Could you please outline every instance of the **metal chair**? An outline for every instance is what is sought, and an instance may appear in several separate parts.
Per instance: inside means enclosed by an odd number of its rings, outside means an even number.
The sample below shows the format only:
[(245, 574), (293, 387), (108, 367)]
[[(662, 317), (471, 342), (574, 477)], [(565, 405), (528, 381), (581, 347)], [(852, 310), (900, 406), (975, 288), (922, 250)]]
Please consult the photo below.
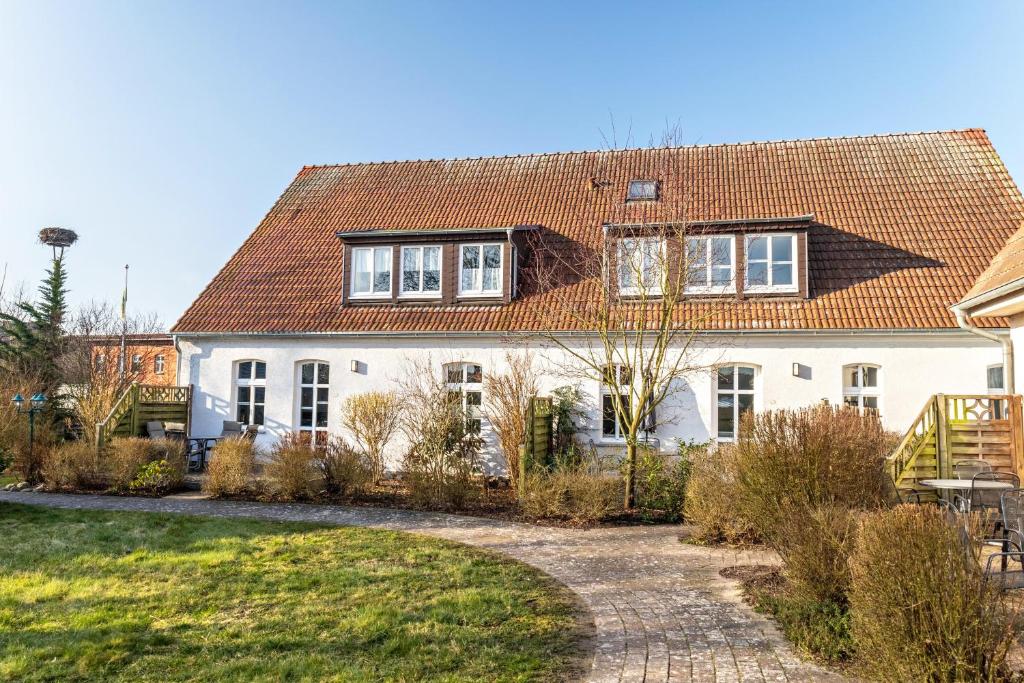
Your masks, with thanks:
[(956, 462), (954, 466), (954, 472), (957, 479), (968, 480), (973, 479), (975, 475), (984, 472), (992, 472), (992, 467), (990, 463), (981, 459), (970, 459)]
[(997, 581), (1003, 590), (1019, 589), (1024, 588), (1024, 489), (1016, 488), (1001, 493), (1000, 500), (1002, 535), (997, 538), (985, 539), (982, 543), (1000, 546), (1000, 552), (992, 553), (987, 557), (984, 567), (985, 576)]
[(976, 485), (983, 481), (1004, 482), (1011, 484), (1013, 488), (1018, 488), (1020, 484), (1019, 476), (1011, 473), (995, 471), (977, 473), (971, 480), (971, 486), (968, 492), (968, 510), (973, 512), (982, 510), (1001, 511), (1001, 496), (1007, 489), (991, 489), (981, 488)]

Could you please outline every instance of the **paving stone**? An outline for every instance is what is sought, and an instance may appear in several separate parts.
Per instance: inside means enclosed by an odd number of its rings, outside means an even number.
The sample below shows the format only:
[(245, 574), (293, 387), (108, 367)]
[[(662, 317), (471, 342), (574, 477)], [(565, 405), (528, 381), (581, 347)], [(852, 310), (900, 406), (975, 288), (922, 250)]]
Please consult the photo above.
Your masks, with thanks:
[(593, 661), (587, 680), (595, 683), (771, 681), (842, 681), (841, 677), (798, 658), (773, 625), (740, 601), (734, 583), (719, 577), (719, 568), (736, 564), (770, 564), (778, 561), (771, 553), (697, 547), (678, 543), (679, 526), (620, 527), (583, 530), (543, 527), (504, 521), (416, 511), (298, 504), (275, 504), (212, 500), (193, 497), (143, 498), (72, 495), (1, 491), (0, 501), (70, 508), (161, 512), (288, 521), (307, 521), (415, 532), (494, 550), (541, 569), (573, 590), (590, 610), (595, 629)]

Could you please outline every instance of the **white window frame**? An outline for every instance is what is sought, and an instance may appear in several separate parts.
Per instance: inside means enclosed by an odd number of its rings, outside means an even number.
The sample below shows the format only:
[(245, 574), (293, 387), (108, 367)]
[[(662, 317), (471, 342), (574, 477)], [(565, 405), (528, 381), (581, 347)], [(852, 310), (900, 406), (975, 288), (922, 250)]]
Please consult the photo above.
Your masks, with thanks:
[[(755, 293), (794, 293), (799, 291), (799, 270), (798, 266), (800, 262), (799, 241), (796, 233), (776, 233), (766, 232), (762, 233), (746, 234), (745, 242), (744, 292)], [(767, 238), (767, 259), (756, 259), (755, 262), (765, 262), (767, 267), (768, 285), (753, 285), (749, 283), (750, 243), (757, 238)], [(791, 261), (774, 261), (773, 256), (774, 238), (787, 237), (791, 239)], [(791, 265), (792, 283), (787, 285), (773, 285), (773, 264), (787, 264)]]
[[(441, 298), (443, 285), (443, 247), (439, 245), (415, 245), (413, 246), (402, 246), (400, 251), (399, 268), (399, 291), (401, 297), (418, 298)], [(425, 273), (423, 256), (426, 249), (436, 249), (438, 253), (438, 265), (439, 279), (437, 291), (424, 291), (423, 287), (424, 271)], [(407, 290), (405, 286), (405, 254), (411, 251), (419, 251), (419, 289), (413, 290)]]
[[(628, 184), (626, 202), (641, 201), (658, 201), (660, 193), (660, 181), (652, 179), (631, 179)], [(651, 193), (646, 192), (634, 194), (633, 187), (642, 185), (645, 186), (650, 185), (652, 189)]]
[[(750, 396), (750, 411), (756, 411), (758, 400), (758, 392), (760, 377), (760, 369), (756, 364), (741, 362), (721, 364), (715, 367), (712, 377), (713, 397), (713, 412), (712, 417), (713, 433), (717, 442), (728, 443), (735, 442), (737, 437), (742, 416), (740, 406), (739, 396)], [(723, 436), (719, 428), (719, 398), (725, 395), (732, 396), (733, 431), (731, 435)], [(720, 389), (719, 384), (719, 371), (724, 368), (733, 368), (733, 389)], [(752, 369), (752, 389), (740, 389), (739, 384), (739, 368)]]
[[(861, 413), (865, 413), (865, 398), (874, 398), (877, 407), (875, 408), (876, 414), (880, 415), (882, 410), (882, 369), (880, 365), (875, 363), (850, 363), (843, 366), (842, 371), (843, 399), (842, 405), (846, 407), (854, 407)], [(875, 385), (870, 387), (863, 386), (867, 368), (875, 369), (876, 379)], [(847, 386), (847, 372), (855, 368), (858, 378), (858, 386)], [(856, 405), (848, 405), (847, 398), (856, 400)]]
[[(313, 359), (297, 361), (295, 369), (296, 385), (295, 402), (295, 428), (297, 432), (310, 434), (312, 444), (325, 445), (330, 428), (330, 396), (331, 364), (325, 361)], [(302, 426), (302, 412), (304, 408), (303, 397), (303, 389), (310, 389), (312, 393), (311, 422), (309, 426)], [(312, 383), (304, 382), (302, 376), (303, 366), (313, 364)], [(326, 383), (320, 383), (320, 366), (327, 366), (328, 377)], [(320, 390), (326, 390), (326, 400), (320, 400)], [(318, 425), (318, 418), (321, 414), (325, 418), (322, 426)]]
[[(736, 289), (736, 246), (735, 235), (727, 234), (711, 234), (709, 235), (693, 235), (684, 237), (685, 247), (684, 247), (686, 271), (684, 275), (684, 293), (734, 293)], [(730, 260), (729, 264), (730, 272), (729, 283), (722, 285), (712, 284), (713, 265), (711, 257), (710, 244), (713, 239), (729, 239), (729, 248)], [(691, 258), (689, 252), (690, 240), (702, 240), (705, 244), (705, 262), (704, 266), (705, 284), (701, 285), (691, 285), (689, 277), (691, 266)]]
[[(351, 299), (378, 299), (391, 298), (394, 289), (393, 246), (362, 246), (352, 248), (350, 269), (351, 274), (350, 293)], [(357, 277), (356, 266), (357, 253), (368, 251), (370, 255), (370, 292), (360, 292), (356, 290)], [(388, 255), (389, 289), (385, 292), (373, 292), (373, 286), (378, 274), (376, 267), (376, 254), (377, 250), (386, 250)]]
[[(1005, 389), (1006, 385), (1006, 378), (1005, 367), (1003, 363), (994, 363), (996, 364), (991, 364), (986, 367), (986, 392), (990, 395), (1002, 395), (1006, 393)], [(1000, 374), (1002, 387), (992, 387), (989, 381), (991, 371), (997, 369), (998, 369)]]
[[(616, 391), (627, 393), (620, 393), (620, 397), (629, 407), (629, 411), (633, 411), (634, 395), (633, 382), (635, 378), (626, 364), (616, 363), (611, 366), (618, 379), (617, 385), (612, 386), (603, 377), (599, 384), (599, 426), (601, 441), (608, 443), (624, 443), (625, 439), (620, 422), (620, 417), (614, 407), (614, 403), (610, 403), (614, 416), (615, 426), (613, 434), (607, 434), (604, 429), (605, 413), (605, 398), (613, 396)], [(629, 386), (623, 386), (624, 373), (628, 373)]]
[[(467, 431), (478, 434), (482, 432), (484, 420), (483, 408), (484, 394), (484, 368), (483, 364), (470, 361), (459, 361), (445, 364), (442, 369), (444, 373), (444, 380), (450, 392), (459, 394), (460, 404), (467, 421)], [(479, 368), (480, 382), (468, 382), (470, 366)], [(479, 394), (480, 404), (475, 406), (467, 402), (469, 393)], [(457, 382), (451, 382), (450, 371), (456, 369), (461, 373), (461, 380)]]
[[(460, 297), (486, 297), (490, 298), (503, 295), (503, 284), (505, 268), (505, 252), (504, 243), (498, 242), (475, 242), (473, 243), (461, 243), (457, 246), (459, 250), (458, 283), (458, 293)], [(484, 247), (495, 246), (499, 248), (499, 276), (497, 289), (491, 290), (483, 289), (484, 257)], [(480, 259), (479, 276), (473, 289), (465, 289), (463, 285), (463, 271), (464, 249), (473, 247), (479, 248)]]
[[(234, 388), (232, 394), (233, 409), (232, 414), (235, 420), (247, 425), (264, 425), (266, 420), (266, 378), (267, 362), (257, 359), (241, 359), (233, 364), (233, 382)], [(241, 368), (244, 363), (251, 363), (249, 376), (245, 378), (240, 377)], [(240, 420), (240, 411), (243, 406), (248, 407), (248, 420)], [(263, 417), (262, 421), (256, 421), (256, 407), (263, 407)], [(256, 395), (259, 388), (263, 388), (264, 396), (264, 401), (256, 401)], [(257, 364), (263, 364), (264, 370), (262, 379), (257, 377)], [(242, 401), (240, 397), (241, 389), (248, 389), (248, 400)]]
[[(616, 254), (616, 279), (619, 294), (627, 296), (661, 296), (665, 282), (666, 274), (664, 266), (666, 261), (666, 242), (664, 238), (655, 236), (638, 236), (636, 237), (623, 237), (618, 239)], [(643, 256), (649, 252), (640, 249), (641, 243), (658, 242), (659, 266), (661, 272), (658, 275), (656, 285), (645, 287), (640, 283), (640, 279), (647, 266), (641, 262), (639, 269), (631, 268), (627, 271), (623, 269), (623, 263), (627, 260), (635, 257), (631, 255), (639, 250)], [(627, 273), (637, 277), (636, 285), (624, 283), (624, 277)], [(631, 244), (637, 245), (632, 249), (626, 247)]]
[(165, 356), (162, 354), (157, 354), (154, 358), (154, 373), (157, 375), (161, 375), (165, 374)]

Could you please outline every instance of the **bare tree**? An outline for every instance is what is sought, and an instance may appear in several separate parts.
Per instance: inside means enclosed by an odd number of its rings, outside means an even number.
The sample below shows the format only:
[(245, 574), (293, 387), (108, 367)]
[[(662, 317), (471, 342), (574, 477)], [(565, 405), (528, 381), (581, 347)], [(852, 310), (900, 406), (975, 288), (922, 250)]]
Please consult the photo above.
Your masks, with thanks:
[[(603, 420), (614, 420), (626, 446), (624, 506), (633, 507), (635, 500), (635, 474), (638, 446), (665, 420), (657, 411), (673, 395), (684, 390), (690, 378), (709, 369), (701, 363), (695, 340), (707, 319), (718, 309), (716, 290), (726, 291), (720, 277), (731, 279), (731, 255), (722, 254), (719, 243), (700, 239), (705, 227), (689, 218), (696, 212), (687, 154), (669, 148), (679, 145), (680, 130), (677, 125), (667, 131), (659, 147), (631, 152), (639, 158), (630, 177), (616, 161), (619, 150), (602, 151), (590, 186), (605, 222), (599, 239), (584, 235), (576, 242), (542, 230), (531, 233), (530, 264), (540, 299), (536, 307), (543, 317), (541, 337), (547, 347), (558, 352), (547, 355), (566, 377), (595, 381), (604, 386), (609, 406), (602, 404)], [(709, 295), (698, 307), (683, 308), (683, 294), (688, 285)], [(586, 333), (569, 336), (563, 333), (569, 330)], [(643, 181), (630, 187), (632, 179)]]
[(538, 394), (539, 377), (532, 354), (528, 352), (516, 353), (510, 351), (505, 354), (507, 371), (503, 373), (491, 373), (485, 376), (485, 390), (487, 401), (485, 410), (488, 420), (497, 433), (506, 462), (509, 478), (513, 488), (517, 487), (519, 472), (519, 446), (525, 441), (525, 422), (530, 399)]
[(349, 430), (364, 453), (371, 462), (373, 483), (378, 483), (384, 476), (385, 465), (384, 458), (386, 448), (398, 430), (402, 411), (402, 397), (396, 392), (372, 391), (348, 397), (343, 404), (342, 412), (343, 425)]

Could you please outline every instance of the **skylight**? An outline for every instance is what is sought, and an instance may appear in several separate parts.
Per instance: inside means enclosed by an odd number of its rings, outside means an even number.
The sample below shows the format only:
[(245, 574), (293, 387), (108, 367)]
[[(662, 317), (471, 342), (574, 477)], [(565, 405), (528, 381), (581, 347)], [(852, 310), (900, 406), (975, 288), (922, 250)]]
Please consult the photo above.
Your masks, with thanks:
[(648, 200), (658, 200), (658, 182), (655, 180), (630, 180), (627, 195), (627, 201)]

